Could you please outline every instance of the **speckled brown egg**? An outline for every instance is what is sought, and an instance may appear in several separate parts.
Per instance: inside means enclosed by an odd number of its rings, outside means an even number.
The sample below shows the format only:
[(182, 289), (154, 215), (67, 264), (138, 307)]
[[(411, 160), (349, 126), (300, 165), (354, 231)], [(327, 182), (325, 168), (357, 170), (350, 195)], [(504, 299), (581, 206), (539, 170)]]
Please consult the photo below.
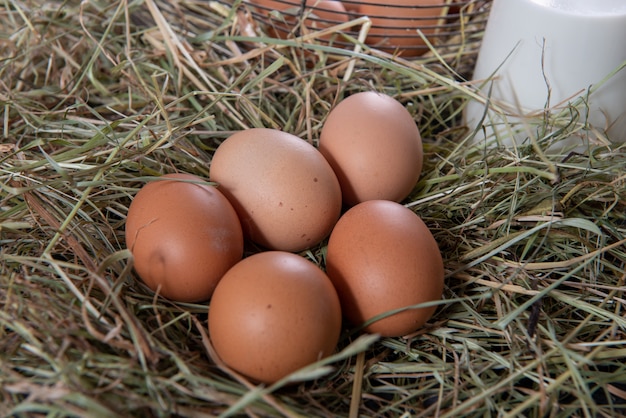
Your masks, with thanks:
[[(340, 297), (343, 314), (351, 324), (358, 326), (375, 317), (390, 311), (441, 299), (444, 283), (444, 270), (442, 258), (438, 245), (428, 227), (413, 211), (398, 203), (381, 200), (373, 200), (358, 204), (350, 209), (340, 218), (329, 239), (326, 263), (326, 270)], [(436, 306), (405, 310), (372, 323), (363, 329), (368, 332), (388, 336), (401, 336), (409, 334), (422, 327), (433, 314)]]
[(240, 218), (244, 233), (250, 240), (268, 249), (296, 252), (316, 245), (329, 234), (340, 214), (341, 208), (341, 190), (336, 176), (329, 164), (314, 146), (291, 134), (273, 129), (256, 128), (240, 131), (232, 135), (219, 145), (211, 162), (210, 177), (233, 204)]
[(380, 199), (400, 201), (407, 197), (414, 187), (420, 176), (423, 162), (423, 151), (422, 142), (418, 127), (407, 109), (398, 101), (390, 96), (375, 92), (361, 92), (350, 96), (338, 103), (329, 113), (321, 131), (319, 149), (329, 162), (337, 175), (342, 190), (344, 203), (349, 206), (368, 200)]
[(244, 259), (227, 272), (216, 288), (209, 310), (209, 334), (216, 353), (231, 368), (258, 382), (273, 383), (293, 372), (333, 353), (339, 338), (342, 320), (339, 300), (331, 282), (319, 267), (299, 255), (280, 251), (265, 251)]
[(183, 302), (196, 302), (209, 299), (216, 285), (226, 271), (243, 257), (243, 234), (236, 212), (228, 200), (215, 188), (199, 177), (188, 174), (169, 174), (142, 187), (133, 200), (129, 208), (125, 228), (126, 243), (133, 255), (135, 271), (147, 286), (166, 298)]

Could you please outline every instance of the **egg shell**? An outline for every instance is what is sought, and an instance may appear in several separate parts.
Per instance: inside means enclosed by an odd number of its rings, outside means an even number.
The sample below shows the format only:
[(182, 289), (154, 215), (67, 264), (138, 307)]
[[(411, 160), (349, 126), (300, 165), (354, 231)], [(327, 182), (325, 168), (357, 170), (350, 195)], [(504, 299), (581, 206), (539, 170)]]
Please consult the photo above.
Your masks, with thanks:
[(214, 187), (209, 185), (200, 177), (183, 173), (163, 175), (161, 179), (148, 183), (139, 190), (129, 207), (125, 228), (126, 243), (133, 255), (133, 268), (147, 286), (161, 295), (172, 300), (184, 302), (196, 302), (209, 299), (215, 287), (225, 272), (243, 257), (243, 234), (236, 212), (228, 200)]
[(360, 11), (361, 1), (359, 0), (342, 0), (341, 2), (344, 7), (347, 11), (351, 13), (355, 13)]
[(295, 3), (291, 0), (246, 0), (246, 2), (256, 7), (257, 10), (265, 15), (270, 14), (273, 10), (282, 11), (300, 5)]
[(296, 254), (279, 251), (265, 251), (246, 258), (229, 270), (217, 286), (209, 308), (209, 334), (216, 353), (227, 365), (253, 380), (266, 383), (272, 383), (299, 369), (317, 361), (333, 353), (339, 339), (342, 318), (340, 304), (336, 291), (326, 275), (318, 266)]
[(352, 95), (343, 100), (330, 111), (320, 133), (319, 150), (329, 162), (336, 174), (341, 187), (344, 202), (348, 207), (367, 200), (384, 199), (399, 202), (408, 196), (414, 187), (420, 176), (423, 163), (423, 146), (418, 127), (410, 114), (403, 105), (391, 96), (375, 92), (361, 92)]
[(250, 240), (268, 249), (297, 252), (316, 245), (330, 233), (341, 212), (341, 190), (336, 176), (329, 164), (314, 146), (292, 134), (268, 128), (254, 128), (235, 133), (218, 146), (211, 162), (210, 177), (231, 202), (238, 214), (245, 234)]
[[(389, 311), (441, 299), (444, 285), (444, 268), (441, 254), (433, 235), (418, 215), (402, 205), (391, 201), (375, 200), (355, 205), (341, 217), (330, 236), (327, 250), (326, 271), (334, 285), (340, 298), (343, 314), (351, 324), (358, 326), (375, 317)], [(391, 337), (403, 336), (411, 333), (423, 326), (436, 310), (435, 306), (406, 310), (381, 319), (364, 328), (365, 331)]]
[[(340, 23), (344, 23), (349, 21), (349, 15), (345, 8), (340, 1), (318, 0), (308, 0), (306, 4), (307, 8), (305, 12), (307, 17), (305, 18), (304, 25), (311, 31), (319, 31), (331, 27)], [(327, 41), (331, 39), (334, 34), (333, 34), (319, 38)]]
[[(304, 24), (309, 31), (318, 31), (335, 25), (341, 23), (349, 22), (349, 16), (346, 10), (340, 1), (332, 0), (307, 0), (305, 4), (305, 11), (300, 11), (301, 2), (298, 0), (280, 2), (275, 0), (264, 1), (260, 0), (254, 0), (249, 2), (257, 6), (257, 10), (264, 16), (269, 19), (270, 26), (269, 30), (269, 34), (283, 39), (296, 32), (298, 23), (298, 18), (305, 15)], [(319, 38), (328, 41), (331, 39), (333, 34)], [(281, 12), (280, 16), (270, 13), (275, 10)]]
[(369, 16), (372, 22), (372, 26), (367, 36), (366, 43), (391, 53), (396, 53), (404, 57), (415, 57), (423, 54), (427, 49), (423, 40), (418, 33), (417, 29), (421, 30), (426, 37), (431, 36), (436, 32), (436, 27), (444, 10), (445, 0), (396, 0), (387, 4), (379, 0), (363, 0), (359, 10), (360, 14)]

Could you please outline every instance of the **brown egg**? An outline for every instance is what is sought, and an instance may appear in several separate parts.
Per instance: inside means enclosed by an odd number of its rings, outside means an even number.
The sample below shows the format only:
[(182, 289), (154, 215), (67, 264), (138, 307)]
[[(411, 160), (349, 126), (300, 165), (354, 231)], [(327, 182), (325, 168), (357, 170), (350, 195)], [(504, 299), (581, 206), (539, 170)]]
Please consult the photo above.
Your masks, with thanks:
[(361, 5), (361, 1), (359, 0), (341, 0), (341, 2), (345, 9), (349, 12), (354, 13), (359, 12)]
[[(344, 23), (349, 21), (349, 16), (346, 10), (340, 1), (316, 0), (307, 0), (306, 7), (307, 5), (306, 15), (307, 17), (304, 22), (305, 26), (311, 31), (319, 31), (331, 27), (340, 23)], [(329, 35), (320, 38), (327, 41), (331, 39), (334, 34)]]
[(426, 37), (432, 36), (436, 31), (436, 27), (444, 10), (445, 0), (397, 0), (387, 3), (377, 0), (363, 0), (359, 10), (360, 14), (369, 16), (372, 22), (372, 27), (369, 32), (366, 42), (371, 45), (391, 53), (396, 53), (404, 57), (412, 57), (422, 55), (427, 49), (424, 42), (417, 32), (419, 28)]
[(303, 367), (332, 354), (339, 339), (342, 318), (339, 301), (336, 292), (326, 274), (314, 264), (299, 255), (280, 251), (268, 251), (256, 254), (244, 259), (227, 272), (216, 288), (209, 310), (209, 334), (215, 350), (221, 359), (232, 368), (255, 381), (272, 383)]
[(299, 0), (246, 0), (246, 2), (252, 5), (256, 6), (257, 10), (265, 15), (269, 14), (273, 11), (282, 11), (286, 10), (290, 8), (296, 7), (300, 4), (295, 2)]
[[(349, 22), (349, 16), (346, 10), (340, 1), (332, 0), (307, 0), (305, 4), (305, 10), (301, 11), (300, 7), (302, 3), (298, 0), (286, 0), (282, 2), (274, 0), (254, 0), (249, 3), (256, 5), (259, 12), (269, 19), (269, 34), (281, 38), (286, 38), (291, 34), (296, 34), (297, 30), (298, 18), (305, 15), (304, 25), (310, 31), (317, 31), (342, 23)], [(333, 35), (321, 37), (321, 39), (328, 41)], [(275, 10), (281, 12), (280, 15), (270, 13)]]
[(329, 113), (321, 131), (319, 149), (332, 166), (340, 182), (344, 203), (350, 206), (367, 200), (380, 199), (399, 201), (407, 197), (414, 187), (421, 173), (423, 161), (423, 150), (421, 137), (415, 121), (402, 104), (390, 96), (374, 92), (362, 92), (350, 96), (343, 100)]
[(316, 245), (329, 234), (340, 214), (341, 208), (341, 190), (335, 174), (329, 164), (314, 146), (291, 134), (273, 129), (257, 128), (235, 133), (218, 146), (211, 163), (210, 179), (219, 184), (219, 188), (229, 199), (238, 212), (245, 235), (252, 241), (269, 249), (297, 252)]
[[(344, 316), (355, 326), (389, 311), (441, 299), (444, 283), (444, 269), (441, 254), (436, 241), (426, 225), (414, 212), (400, 204), (390, 201), (378, 200), (364, 202), (353, 207), (342, 216), (330, 236), (327, 252), (326, 270), (339, 295)], [(367, 332), (396, 337), (409, 334), (422, 327), (435, 311), (436, 307), (426, 307), (417, 309), (409, 309), (377, 321), (363, 329)]]
[(133, 254), (135, 270), (146, 285), (166, 298), (183, 302), (196, 302), (209, 299), (216, 285), (226, 271), (243, 257), (243, 234), (236, 212), (229, 202), (216, 188), (206, 184), (191, 183), (205, 181), (199, 177), (187, 174), (169, 174), (156, 181), (148, 183), (137, 193), (129, 208), (125, 228), (126, 244)]

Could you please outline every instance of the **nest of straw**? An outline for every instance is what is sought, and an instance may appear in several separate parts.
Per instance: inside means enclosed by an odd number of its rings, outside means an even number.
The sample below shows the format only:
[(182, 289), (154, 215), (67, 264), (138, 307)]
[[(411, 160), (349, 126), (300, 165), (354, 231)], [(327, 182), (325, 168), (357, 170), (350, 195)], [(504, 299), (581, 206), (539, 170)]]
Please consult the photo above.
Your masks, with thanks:
[[(334, 48), (310, 38), (271, 40), (251, 19), (245, 8), (198, 0), (114, 2), (4, 0), (0, 14), (0, 414), (14, 416), (341, 416), (617, 416), (626, 413), (626, 272), (626, 147), (592, 140), (583, 152), (551, 152), (553, 142), (560, 137), (587, 134), (584, 122), (573, 117), (565, 124), (544, 114), (527, 142), (506, 149), (471, 141), (475, 134), (461, 122), (462, 107), (479, 96), (467, 78), (473, 54), (435, 54), (410, 62), (354, 44), (355, 48)], [(232, 132), (251, 127), (278, 127), (314, 144), (329, 109), (348, 93), (375, 89), (400, 99), (414, 116), (424, 138), (426, 160), (422, 178), (405, 204), (421, 215), (439, 242), (447, 271), (445, 296), (428, 325), (406, 338), (343, 337), (335, 355), (272, 386), (256, 386), (231, 371), (214, 357), (206, 331), (207, 304), (179, 304), (156, 297), (135, 278), (122, 235), (130, 199), (149, 178), (178, 170), (207, 177), (214, 148)], [(323, 244), (301, 254), (323, 267)]]

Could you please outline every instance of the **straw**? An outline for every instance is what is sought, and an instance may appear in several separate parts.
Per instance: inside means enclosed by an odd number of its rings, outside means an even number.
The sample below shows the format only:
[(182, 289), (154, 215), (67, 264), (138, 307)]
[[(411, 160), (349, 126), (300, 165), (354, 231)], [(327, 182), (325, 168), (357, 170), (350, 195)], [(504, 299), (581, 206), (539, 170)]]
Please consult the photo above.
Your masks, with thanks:
[[(351, 36), (343, 37), (351, 48), (318, 43), (320, 32), (289, 39), (272, 39), (244, 4), (191, 0), (172, 2), (153, 0), (103, 2), (4, 0), (0, 9), (0, 388), (0, 413), (4, 416), (167, 416), (340, 417), (489, 416), (612, 417), (626, 414), (626, 245), (626, 147), (600, 139), (604, 133), (589, 130), (574, 112), (540, 114), (528, 126), (558, 126), (550, 136), (530, 130), (533, 137), (511, 149), (474, 141), (475, 130), (462, 124), (462, 111), (468, 102), (480, 98), (469, 72), (474, 58), (469, 50), (437, 48), (437, 53), (410, 61), (373, 49)], [(136, 277), (124, 239), (125, 218), (132, 198), (143, 185), (164, 173), (185, 172), (208, 178), (213, 151), (233, 132), (257, 125), (282, 129), (316, 145), (327, 113), (345, 96), (366, 89), (383, 92), (400, 100), (417, 121), (424, 140), (425, 162), (421, 179), (404, 203), (422, 217), (439, 243), (446, 267), (446, 288), (435, 314), (423, 329), (399, 339), (363, 335), (357, 326), (346, 325), (335, 354), (270, 386), (257, 385), (236, 373), (214, 356), (206, 329), (208, 303), (178, 304), (156, 296)], [(555, 149), (554, 142), (575, 135), (589, 140), (583, 150)], [(301, 255), (324, 267), (325, 241)]]

